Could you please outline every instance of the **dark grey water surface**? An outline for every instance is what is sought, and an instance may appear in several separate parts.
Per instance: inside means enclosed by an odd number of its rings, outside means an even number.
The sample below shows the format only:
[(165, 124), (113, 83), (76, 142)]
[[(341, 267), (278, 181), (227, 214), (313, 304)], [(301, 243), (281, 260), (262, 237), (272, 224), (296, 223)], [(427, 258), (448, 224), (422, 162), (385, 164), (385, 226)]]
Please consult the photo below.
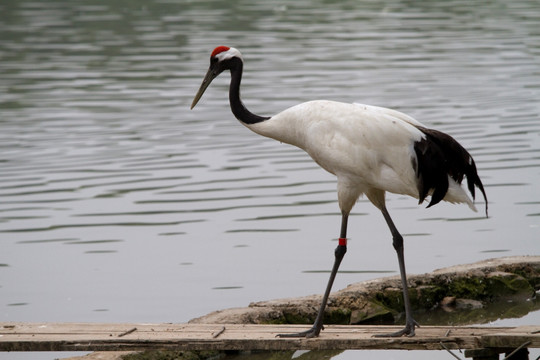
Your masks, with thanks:
[[(540, 6), (537, 1), (277, 1), (40, 1), (14, 0), (0, 3), (0, 321), (183, 322), (217, 309), (247, 305), (250, 301), (322, 293), (340, 225), (333, 177), (317, 167), (301, 150), (252, 134), (234, 119), (227, 105), (228, 76), (219, 77), (193, 112), (188, 108), (207, 68), (210, 51), (217, 45), (235, 46), (242, 51), (246, 62), (242, 93), (249, 108), (264, 116), (306, 100), (326, 99), (386, 106), (408, 113), (426, 125), (452, 134), (474, 155), (490, 201), (489, 219), (462, 206), (443, 204), (427, 209), (406, 196), (388, 195), (388, 206), (400, 230), (405, 234), (408, 272), (423, 273), (437, 268), (500, 256), (540, 254)], [(390, 235), (379, 212), (364, 199), (356, 207), (350, 223), (350, 246), (334, 288), (398, 271)], [(539, 323), (538, 313), (525, 318), (495, 322), (501, 324)], [(382, 358), (408, 358), (409, 353), (391, 352)], [(340, 359), (365, 353), (345, 352)]]

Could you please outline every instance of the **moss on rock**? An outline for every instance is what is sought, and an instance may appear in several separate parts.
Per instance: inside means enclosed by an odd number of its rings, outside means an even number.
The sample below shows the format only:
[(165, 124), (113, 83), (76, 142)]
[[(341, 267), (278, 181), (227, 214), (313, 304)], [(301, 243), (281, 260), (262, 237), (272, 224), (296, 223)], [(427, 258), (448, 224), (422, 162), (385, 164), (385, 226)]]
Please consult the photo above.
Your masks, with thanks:
[(347, 308), (338, 307), (340, 308), (329, 308), (326, 312), (324, 318), (324, 322), (330, 324), (336, 324), (345, 325), (350, 324), (351, 315), (352, 309)]
[(363, 308), (351, 311), (350, 324), (369, 324), (386, 323), (390, 323), (394, 321), (394, 314), (390, 309), (375, 301), (371, 301), (366, 304)]

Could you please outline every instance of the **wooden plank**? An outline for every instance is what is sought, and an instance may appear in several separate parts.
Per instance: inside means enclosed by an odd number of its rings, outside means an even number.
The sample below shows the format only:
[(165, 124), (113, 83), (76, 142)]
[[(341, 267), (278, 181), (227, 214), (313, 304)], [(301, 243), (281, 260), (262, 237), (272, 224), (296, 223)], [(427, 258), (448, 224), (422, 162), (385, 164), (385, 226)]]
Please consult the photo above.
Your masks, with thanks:
[(276, 334), (294, 332), (305, 330), (307, 326), (297, 325), (181, 324), (111, 324), (89, 323), (0, 323), (0, 351), (105, 351), (163, 349), (192, 350), (322, 350), (373, 349), (428, 350), (442, 350), (443, 346), (449, 349), (474, 349), (493, 346), (506, 348), (521, 345), (523, 340), (531, 341), (530, 347), (540, 347), (540, 327), (451, 327), (427, 326), (419, 328), (415, 337), (389, 338), (376, 338), (372, 335), (396, 331), (400, 328), (396, 326), (350, 326), (328, 325), (318, 338), (311, 339), (277, 338)]
[(516, 348), (526, 343), (529, 343), (524, 347), (531, 348), (540, 348), (540, 326), (520, 326), (520, 327), (506, 330), (507, 331), (484, 335), (481, 340), (482, 344), (486, 347), (499, 348)]

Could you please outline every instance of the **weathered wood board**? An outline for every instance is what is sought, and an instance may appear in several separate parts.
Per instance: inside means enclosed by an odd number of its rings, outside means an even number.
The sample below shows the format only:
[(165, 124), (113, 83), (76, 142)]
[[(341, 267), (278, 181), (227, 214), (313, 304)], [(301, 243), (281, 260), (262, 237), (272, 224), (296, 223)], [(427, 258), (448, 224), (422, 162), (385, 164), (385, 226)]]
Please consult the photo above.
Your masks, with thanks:
[(318, 338), (311, 339), (277, 338), (276, 334), (295, 332), (307, 329), (307, 326), (297, 325), (183, 324), (114, 324), (92, 323), (0, 323), (0, 351), (108, 351), (162, 349), (195, 350), (322, 350), (373, 349), (430, 350), (457, 349), (475, 349), (488, 347), (503, 348), (514, 348), (528, 342), (528, 348), (540, 348), (540, 326), (500, 327), (450, 327), (427, 326), (419, 328), (415, 337), (387, 338), (376, 338), (372, 335), (396, 331), (400, 328), (396, 326), (358, 326), (328, 325)]

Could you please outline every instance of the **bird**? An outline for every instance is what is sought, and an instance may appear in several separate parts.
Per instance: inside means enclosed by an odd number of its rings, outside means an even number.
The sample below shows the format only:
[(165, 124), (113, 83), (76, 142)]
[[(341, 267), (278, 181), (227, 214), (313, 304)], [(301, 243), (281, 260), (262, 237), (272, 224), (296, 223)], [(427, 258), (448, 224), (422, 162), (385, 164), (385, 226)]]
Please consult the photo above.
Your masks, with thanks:
[[(382, 214), (392, 236), (392, 243), (397, 255), (404, 301), (405, 325), (403, 329), (392, 333), (376, 335), (386, 337), (414, 336), (416, 328), (420, 326), (413, 316), (406, 275), (403, 239), (388, 211), (385, 200), (386, 192), (405, 195), (418, 199), (420, 205), (429, 198), (428, 208), (442, 201), (467, 204), (473, 211), (477, 211), (474, 204), (475, 188), (481, 190), (485, 203), (485, 213), (488, 217), (488, 200), (474, 160), (467, 150), (448, 134), (427, 127), (410, 116), (398, 111), (387, 108), (356, 103), (346, 103), (328, 100), (313, 100), (290, 107), (272, 116), (260, 116), (249, 111), (241, 100), (240, 91), (244, 62), (242, 54), (234, 47), (218, 46), (211, 52), (209, 68), (191, 104), (191, 110), (195, 107), (212, 81), (225, 70), (230, 72), (229, 100), (232, 113), (245, 127), (258, 134), (302, 149), (322, 168), (337, 177), (337, 200), (341, 214), (341, 226), (337, 246), (334, 252), (334, 262), (316, 318), (311, 328), (303, 332), (278, 334), (277, 337), (306, 338), (318, 337), (323, 327), (323, 317), (334, 280), (347, 249), (347, 229), (349, 214), (360, 196), (364, 195)], [(470, 197), (462, 186), (465, 177)]]

